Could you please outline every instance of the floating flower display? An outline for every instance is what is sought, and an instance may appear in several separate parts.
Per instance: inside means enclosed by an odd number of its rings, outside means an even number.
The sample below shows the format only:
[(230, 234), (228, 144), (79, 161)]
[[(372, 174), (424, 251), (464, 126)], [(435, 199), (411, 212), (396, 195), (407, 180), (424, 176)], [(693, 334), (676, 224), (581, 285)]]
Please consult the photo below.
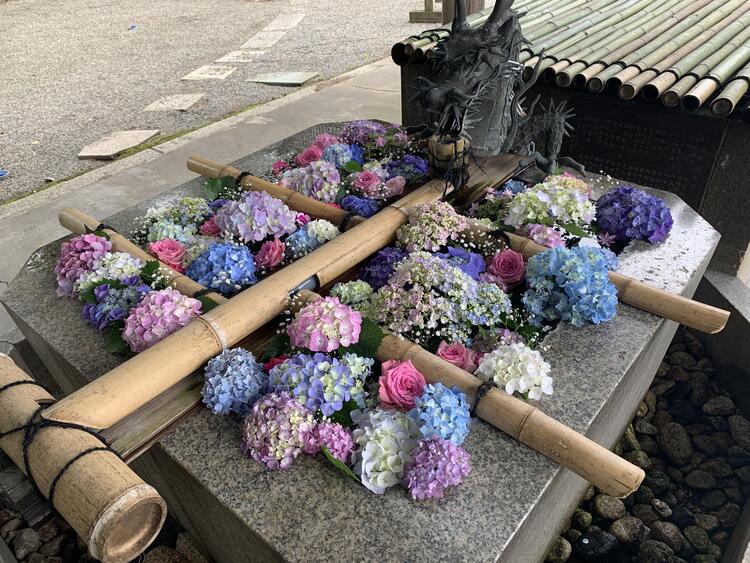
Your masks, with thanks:
[(140, 259), (135, 258), (128, 254), (120, 252), (108, 252), (103, 255), (94, 262), (91, 270), (80, 275), (74, 285), (74, 293), (80, 294), (89, 290), (105, 280), (128, 280), (140, 274), (144, 264)]
[(459, 485), (471, 471), (469, 454), (462, 447), (458, 446), (447, 440), (435, 439), (426, 439), (419, 442), (413, 453), (412, 458), (407, 465), (405, 475), (405, 483), (413, 499), (423, 500), (433, 498), (438, 499), (442, 498), (446, 488)]
[(437, 202), (429, 204), (422, 204), (410, 209), (408, 222), (398, 229), (396, 236), (398, 243), (410, 252), (421, 250), (435, 252), (447, 244), (449, 240), (457, 240), (461, 232), (465, 230), (467, 226), (466, 219), (455, 211), (451, 205), (445, 202)]
[(236, 236), (246, 242), (260, 242), (269, 237), (279, 237), (296, 232), (296, 212), (292, 210), (280, 200), (264, 192), (256, 191), (245, 192), (238, 201), (231, 201), (219, 209), (214, 216), (215, 223), (221, 230)]
[(549, 180), (531, 187), (515, 195), (510, 203), (507, 215), (503, 218), (506, 224), (516, 227), (531, 223), (549, 225), (556, 224), (563, 225), (568, 224), (587, 225), (593, 221), (596, 212), (594, 204), (589, 200), (588, 191)]
[(464, 393), (457, 389), (451, 389), (446, 387), (441, 383), (425, 385), (422, 394), (415, 399), (413, 408), (408, 413), (410, 417), (416, 421), (419, 426), (421, 436), (428, 439), (435, 438), (449, 441), (456, 445), (461, 445), (469, 432), (470, 420), (469, 406)]
[(304, 306), (297, 314), (287, 330), (293, 345), (314, 351), (331, 352), (342, 346), (347, 347), (358, 342), (362, 320), (361, 314), (344, 304), (336, 297), (327, 297)]

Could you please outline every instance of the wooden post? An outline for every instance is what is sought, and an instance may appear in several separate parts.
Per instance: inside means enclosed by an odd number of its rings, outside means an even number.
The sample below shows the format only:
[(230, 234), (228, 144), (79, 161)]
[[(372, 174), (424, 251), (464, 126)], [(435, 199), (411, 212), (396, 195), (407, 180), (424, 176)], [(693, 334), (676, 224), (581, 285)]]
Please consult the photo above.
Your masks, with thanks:
[(440, 23), (443, 21), (442, 16), (442, 12), (438, 10), (436, 11), (434, 7), (434, 0), (424, 0), (424, 10), (410, 11), (409, 16), (409, 21), (412, 23)]

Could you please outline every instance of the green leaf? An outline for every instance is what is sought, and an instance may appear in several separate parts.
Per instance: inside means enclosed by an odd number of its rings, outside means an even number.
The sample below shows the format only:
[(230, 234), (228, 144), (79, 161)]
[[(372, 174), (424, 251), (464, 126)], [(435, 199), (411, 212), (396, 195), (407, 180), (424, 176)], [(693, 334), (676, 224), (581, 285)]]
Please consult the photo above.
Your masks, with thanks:
[(201, 314), (207, 313), (219, 305), (213, 301), (208, 295), (203, 295), (197, 298), (201, 303)]
[(261, 361), (267, 361), (273, 358), (284, 354), (290, 351), (291, 345), (289, 337), (286, 333), (276, 335), (271, 339), (262, 356)]
[(106, 231), (102, 230), (93, 230), (91, 229), (87, 226), (85, 226), (85, 234), (94, 234), (94, 235), (102, 237), (108, 240), (110, 240), (110, 236)]
[(211, 200), (218, 199), (224, 188), (223, 184), (221, 179), (217, 178), (210, 178), (206, 183), (205, 187), (205, 191), (207, 199)]
[(360, 480), (348, 466), (340, 460), (333, 456), (327, 448), (321, 445), (321, 450), (330, 463), (335, 467), (342, 472), (347, 476), (357, 482), (361, 484)]
[(366, 318), (362, 320), (359, 342), (348, 347), (343, 351), (354, 353), (363, 357), (374, 358), (385, 336), (385, 334), (379, 325)]
[(345, 185), (341, 185), (338, 190), (336, 195), (335, 200), (336, 203), (340, 204), (343, 199), (349, 192)]
[(360, 165), (357, 161), (351, 160), (344, 165), (344, 169), (349, 172), (353, 173), (362, 171), (362, 165)]
[(590, 234), (577, 225), (573, 223), (563, 224), (563, 228), (571, 234), (577, 237), (584, 238), (589, 238)]
[(105, 342), (104, 346), (107, 351), (117, 354), (126, 354), (129, 350), (128, 344), (123, 340), (122, 335), (124, 328), (124, 324), (121, 320), (118, 324), (112, 325), (105, 335)]
[(141, 277), (144, 282), (156, 290), (163, 289), (167, 286), (165, 279), (160, 279), (159, 273), (160, 265), (157, 260), (153, 260), (147, 262), (141, 270)]
[(359, 406), (355, 400), (351, 399), (343, 403), (343, 408), (333, 413), (333, 414), (330, 418), (332, 422), (340, 424), (348, 428), (353, 428), (354, 424), (351, 418), (351, 412), (359, 408)]

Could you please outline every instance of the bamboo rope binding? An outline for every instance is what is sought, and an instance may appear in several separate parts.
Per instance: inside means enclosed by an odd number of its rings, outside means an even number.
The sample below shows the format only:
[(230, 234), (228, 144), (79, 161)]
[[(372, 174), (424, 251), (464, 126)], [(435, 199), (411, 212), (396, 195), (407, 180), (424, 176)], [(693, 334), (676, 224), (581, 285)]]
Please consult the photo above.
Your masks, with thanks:
[[(166, 505), (155, 489), (141, 480), (126, 464), (110, 451), (101, 450), (90, 453), (80, 458), (67, 468), (57, 483), (54, 495), (54, 507), (87, 543), (93, 557), (106, 562), (125, 562), (135, 559), (156, 537), (166, 517)], [(78, 455), (91, 448), (100, 448), (105, 445), (93, 435), (76, 429), (49, 427), (40, 430), (28, 450), (28, 460), (34, 480), (43, 494), (47, 496), (53, 481), (63, 467)], [(41, 387), (30, 383), (8, 388), (0, 394), (0, 433), (21, 427), (36, 413), (40, 405), (55, 399)], [(19, 468), (24, 470), (23, 449), (24, 432), (12, 432), (0, 439), (0, 446)], [(0, 354), (0, 386), (20, 381), (33, 381), (4, 354)]]

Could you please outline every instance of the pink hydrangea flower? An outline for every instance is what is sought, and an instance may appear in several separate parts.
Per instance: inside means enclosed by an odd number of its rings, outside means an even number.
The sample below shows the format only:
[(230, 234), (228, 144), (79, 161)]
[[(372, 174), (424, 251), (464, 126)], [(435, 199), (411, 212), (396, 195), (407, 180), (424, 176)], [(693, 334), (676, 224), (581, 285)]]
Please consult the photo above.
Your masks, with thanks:
[(153, 255), (160, 261), (178, 272), (185, 273), (184, 261), (186, 249), (184, 245), (178, 241), (170, 238), (166, 238), (159, 241), (149, 243), (148, 248), (149, 252)]
[(201, 301), (183, 295), (177, 290), (172, 287), (157, 291), (153, 291), (147, 294), (136, 307), (132, 309), (125, 321), (125, 328), (123, 332), (123, 338), (129, 345), (132, 351), (138, 353), (148, 348), (187, 324), (192, 319), (200, 315), (201, 311)]
[(423, 375), (416, 368), (410, 360), (400, 362), (393, 359), (382, 363), (382, 373), (379, 379), (379, 397), (381, 406), (409, 410), (414, 408), (416, 399), (422, 395), (426, 381)]
[(315, 455), (321, 451), (321, 447), (325, 447), (334, 457), (347, 464), (349, 463), (351, 455), (354, 450), (354, 444), (351, 432), (339, 423), (322, 422), (317, 424), (313, 431), (305, 435), (303, 450), (306, 454)]
[(280, 175), (285, 171), (292, 167), (287, 161), (281, 160), (277, 160), (272, 166), (272, 174), (276, 175)]
[(383, 199), (388, 199), (402, 194), (406, 185), (406, 179), (402, 176), (397, 176), (390, 179), (385, 183), (385, 189), (383, 195)]
[(311, 221), (311, 217), (308, 215), (304, 213), (298, 213), (296, 216), (296, 221), (300, 226), (306, 224)]
[(307, 148), (295, 157), (295, 164), (299, 167), (304, 167), (316, 161), (321, 160), (322, 156), (322, 150), (318, 147), (313, 145)]
[(57, 295), (62, 296), (69, 296), (73, 295), (74, 284), (82, 274), (92, 270), (95, 262), (109, 252), (112, 247), (110, 241), (103, 237), (98, 236), (92, 233), (88, 233), (73, 238), (62, 243), (59, 257), (54, 270), (58, 284)]
[(199, 233), (204, 236), (214, 237), (218, 237), (221, 233), (221, 231), (214, 219), (214, 217), (212, 217), (206, 221), (199, 226)]
[(437, 350), (437, 356), (450, 363), (466, 371), (472, 373), (476, 370), (478, 363), (476, 352), (466, 347), (461, 342), (455, 342), (450, 345), (444, 341), (441, 341)]
[(273, 240), (267, 241), (262, 245), (255, 257), (255, 266), (261, 269), (271, 269), (279, 265), (284, 260), (285, 245), (280, 239), (274, 238)]
[(313, 146), (318, 147), (321, 151), (333, 144), (336, 144), (340, 142), (339, 138), (334, 135), (325, 133), (319, 135), (315, 138), (313, 142)]
[(304, 306), (286, 329), (293, 346), (300, 347), (316, 352), (332, 352), (341, 346), (347, 347), (358, 342), (361, 328), (362, 318), (361, 314), (344, 304), (336, 297), (327, 297)]
[(564, 247), (565, 243), (561, 233), (556, 228), (538, 224), (528, 224), (520, 227), (517, 231), (518, 234), (529, 238), (536, 243), (549, 248)]

